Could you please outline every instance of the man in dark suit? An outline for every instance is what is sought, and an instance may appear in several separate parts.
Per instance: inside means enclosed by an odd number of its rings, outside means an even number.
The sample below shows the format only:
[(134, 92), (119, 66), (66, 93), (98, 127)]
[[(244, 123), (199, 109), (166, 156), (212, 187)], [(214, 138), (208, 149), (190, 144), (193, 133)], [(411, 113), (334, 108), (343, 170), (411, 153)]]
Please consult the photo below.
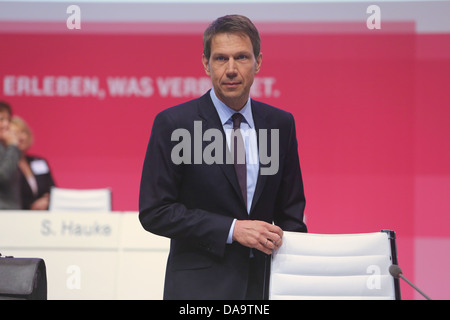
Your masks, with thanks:
[[(305, 201), (298, 154), (294, 119), (291, 114), (249, 98), (249, 93), (254, 77), (261, 67), (262, 58), (258, 31), (247, 17), (236, 15), (220, 17), (205, 30), (203, 61), (205, 72), (211, 77), (213, 88), (201, 97), (163, 111), (155, 118), (143, 168), (139, 201), (140, 221), (144, 228), (152, 233), (171, 238), (171, 243), (166, 272), (164, 299), (263, 299), (264, 281), (268, 256), (282, 244), (283, 230), (288, 231), (306, 232), (303, 216)], [(239, 156), (243, 151), (245, 156), (243, 161)]]

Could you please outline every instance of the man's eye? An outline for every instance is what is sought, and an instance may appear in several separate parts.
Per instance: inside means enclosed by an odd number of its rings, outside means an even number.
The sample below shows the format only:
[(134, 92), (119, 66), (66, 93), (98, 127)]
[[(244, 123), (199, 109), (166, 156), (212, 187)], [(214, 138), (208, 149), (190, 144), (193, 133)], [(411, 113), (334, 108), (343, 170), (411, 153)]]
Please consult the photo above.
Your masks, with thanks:
[(218, 61), (225, 61), (226, 59), (226, 58), (222, 56), (219, 56), (215, 59)]
[(247, 56), (245, 55), (240, 55), (236, 58), (239, 60), (243, 60), (247, 59)]

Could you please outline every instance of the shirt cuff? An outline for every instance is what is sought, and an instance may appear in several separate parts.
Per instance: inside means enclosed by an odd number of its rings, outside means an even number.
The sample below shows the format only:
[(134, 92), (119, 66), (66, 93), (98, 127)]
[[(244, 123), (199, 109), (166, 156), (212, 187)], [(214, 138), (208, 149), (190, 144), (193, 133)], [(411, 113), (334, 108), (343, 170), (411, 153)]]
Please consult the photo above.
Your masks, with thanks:
[(228, 244), (232, 244), (233, 240), (233, 238), (232, 240), (235, 225), (236, 219), (234, 219), (230, 228), (228, 236), (227, 241), (226, 243)]

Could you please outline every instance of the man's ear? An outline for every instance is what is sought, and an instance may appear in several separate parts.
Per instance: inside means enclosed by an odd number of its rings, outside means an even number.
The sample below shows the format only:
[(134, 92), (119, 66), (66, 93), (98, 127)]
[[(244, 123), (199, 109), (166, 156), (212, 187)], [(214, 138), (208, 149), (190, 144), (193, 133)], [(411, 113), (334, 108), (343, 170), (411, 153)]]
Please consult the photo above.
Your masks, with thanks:
[(261, 51), (256, 59), (256, 63), (255, 74), (257, 74), (260, 70), (262, 62), (262, 54)]
[(202, 58), (202, 63), (204, 67), (205, 72), (209, 77), (210, 75), (210, 70), (209, 61), (203, 53)]

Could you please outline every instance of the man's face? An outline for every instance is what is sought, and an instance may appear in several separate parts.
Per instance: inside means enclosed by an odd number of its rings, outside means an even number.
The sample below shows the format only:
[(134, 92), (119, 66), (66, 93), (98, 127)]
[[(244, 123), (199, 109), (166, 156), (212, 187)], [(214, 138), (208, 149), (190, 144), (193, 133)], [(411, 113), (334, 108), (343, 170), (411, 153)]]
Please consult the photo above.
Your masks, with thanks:
[(252, 43), (247, 35), (231, 33), (220, 33), (213, 37), (211, 43), (211, 54), (209, 60), (204, 56), (202, 60), (206, 74), (211, 77), (212, 83), (217, 97), (228, 106), (238, 111), (244, 106), (248, 99), (251, 86), (253, 84), (254, 76), (259, 72), (262, 60), (261, 52), (258, 57), (254, 56)]
[(8, 112), (4, 111), (0, 111), (0, 140), (4, 139), (4, 136), (6, 132), (9, 128), (10, 119), (10, 115)]

